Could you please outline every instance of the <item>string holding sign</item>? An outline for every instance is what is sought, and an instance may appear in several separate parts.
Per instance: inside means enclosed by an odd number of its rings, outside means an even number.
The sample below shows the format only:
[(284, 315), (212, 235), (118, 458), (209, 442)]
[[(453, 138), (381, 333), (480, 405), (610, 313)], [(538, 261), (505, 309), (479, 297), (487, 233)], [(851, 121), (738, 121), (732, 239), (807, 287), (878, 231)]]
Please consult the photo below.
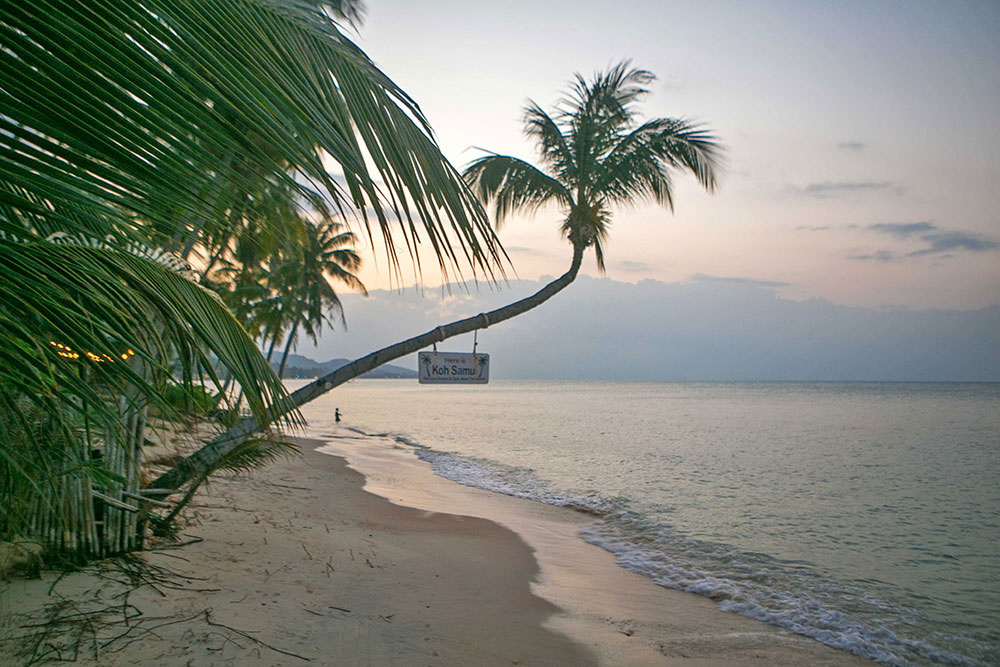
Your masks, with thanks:
[[(477, 347), (478, 331), (478, 327), (474, 332), (474, 342), (472, 354), (475, 356)], [(488, 328), (490, 324), (488, 316), (486, 313), (480, 313), (479, 317), (482, 317), (486, 324), (480, 328)]]
[[(445, 334), (443, 326), (439, 326), (434, 330), (439, 332), (441, 342), (445, 339)], [(433, 342), (433, 349), (434, 353), (437, 353), (437, 342)]]

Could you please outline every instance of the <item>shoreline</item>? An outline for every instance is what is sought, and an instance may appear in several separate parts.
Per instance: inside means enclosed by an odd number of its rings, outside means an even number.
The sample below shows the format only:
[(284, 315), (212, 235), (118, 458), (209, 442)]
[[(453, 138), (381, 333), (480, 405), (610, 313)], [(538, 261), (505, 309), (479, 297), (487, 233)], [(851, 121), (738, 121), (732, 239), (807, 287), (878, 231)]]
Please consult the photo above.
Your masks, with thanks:
[(405, 507), (415, 507), (431, 512), (457, 512), (495, 522), (519, 535), (532, 550), (541, 571), (530, 590), (560, 608), (544, 623), (593, 651), (600, 665), (736, 665), (765, 663), (771, 665), (869, 665), (874, 663), (798, 634), (744, 616), (721, 611), (713, 600), (699, 595), (663, 588), (648, 578), (619, 566), (612, 553), (584, 541), (577, 533), (580, 527), (596, 519), (592, 514), (567, 507), (553, 506), (460, 484), (434, 474), (429, 464), (419, 459), (413, 449), (401, 446), (392, 439), (358, 435), (342, 430), (337, 434), (316, 435), (329, 444), (319, 450), (345, 459), (350, 467), (365, 476), (365, 490)]
[(722, 612), (707, 598), (661, 588), (648, 579), (619, 567), (611, 554), (578, 538), (575, 531), (594, 517), (576, 511), (466, 487), (437, 476), (412, 453), (391, 442), (338, 434), (299, 439), (303, 455), (277, 462), (247, 476), (218, 478), (199, 491), (189, 509), (180, 541), (201, 539), (180, 548), (143, 552), (142, 557), (159, 576), (137, 585), (100, 569), (0, 584), (0, 664), (23, 664), (12, 652), (24, 642), (26, 614), (68, 603), (92, 623), (78, 635), (79, 665), (277, 664), (414, 665), (567, 665), (776, 664), (861, 665), (869, 662), (750, 618)]

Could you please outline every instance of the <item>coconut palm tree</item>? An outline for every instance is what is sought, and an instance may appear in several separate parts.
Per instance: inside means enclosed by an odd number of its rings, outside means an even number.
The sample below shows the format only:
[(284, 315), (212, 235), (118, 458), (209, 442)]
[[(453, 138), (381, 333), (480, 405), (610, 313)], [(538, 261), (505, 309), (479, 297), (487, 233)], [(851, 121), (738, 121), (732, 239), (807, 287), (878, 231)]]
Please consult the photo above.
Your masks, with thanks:
[(280, 325), (272, 330), (272, 342), (284, 338), (285, 345), (278, 367), (278, 377), (282, 376), (291, 349), (296, 343), (300, 329), (315, 344), (324, 324), (333, 325), (332, 316), (336, 316), (342, 325), (346, 325), (341, 302), (331, 283), (336, 281), (367, 296), (367, 290), (354, 273), (361, 267), (361, 257), (352, 247), (357, 240), (355, 234), (344, 230), (342, 224), (330, 220), (320, 226), (303, 220), (300, 238), (293, 239), (271, 262), (270, 274), (267, 283), (270, 289)]
[(344, 321), (340, 301), (330, 282), (338, 282), (367, 296), (367, 291), (355, 274), (361, 264), (361, 256), (351, 247), (357, 243), (357, 235), (347, 230), (345, 225), (315, 209), (306, 217), (298, 207), (287, 207), (280, 185), (262, 194), (247, 206), (239, 221), (213, 251), (202, 276), (221, 296), (244, 326), (260, 343), (270, 362), (277, 344), (285, 339), (286, 346), (280, 362), (281, 369), (301, 328), (311, 339), (316, 340), (324, 324), (332, 324), (331, 314)]
[[(471, 163), (463, 175), (482, 201), (493, 204), (498, 225), (516, 211), (534, 212), (551, 203), (562, 212), (561, 231), (574, 249), (569, 270), (532, 296), (493, 311), (448, 324), (358, 359), (292, 393), (289, 405), (299, 406), (378, 366), (451, 337), (504, 321), (540, 305), (570, 284), (578, 274), (585, 251), (593, 247), (599, 270), (604, 271), (604, 246), (614, 208), (648, 200), (672, 210), (672, 174), (679, 170), (690, 172), (710, 193), (716, 188), (722, 150), (713, 136), (703, 128), (682, 119), (660, 118), (639, 122), (637, 105), (655, 77), (650, 72), (632, 67), (626, 60), (588, 81), (578, 74), (553, 115), (547, 114), (533, 101), (525, 108), (525, 133), (538, 144), (541, 168), (516, 158), (492, 153)], [(245, 420), (211, 442), (154, 483), (173, 488), (201, 470), (253, 432), (253, 423)]]

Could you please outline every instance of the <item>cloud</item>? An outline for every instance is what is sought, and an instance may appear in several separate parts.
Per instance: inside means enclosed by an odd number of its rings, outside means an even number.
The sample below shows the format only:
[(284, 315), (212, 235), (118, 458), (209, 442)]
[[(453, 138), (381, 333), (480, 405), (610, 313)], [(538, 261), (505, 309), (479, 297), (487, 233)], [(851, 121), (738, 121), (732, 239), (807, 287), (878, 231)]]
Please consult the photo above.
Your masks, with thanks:
[(686, 87), (686, 81), (675, 75), (668, 75), (664, 77), (661, 77), (662, 89), (665, 91), (679, 91)]
[[(868, 230), (892, 236), (897, 239), (909, 239), (916, 236), (927, 246), (907, 253), (905, 257), (916, 257), (930, 255), (938, 255), (941, 259), (953, 257), (949, 253), (956, 251), (985, 252), (1000, 249), (1000, 242), (984, 235), (954, 230), (945, 230), (928, 221), (905, 223), (880, 223), (869, 225)], [(880, 261), (891, 261), (899, 257), (888, 251), (880, 251), (869, 255), (860, 255), (852, 256), (853, 259), (874, 259)]]
[(528, 247), (518, 246), (504, 246), (504, 248), (508, 254), (536, 255), (546, 254), (537, 249)]
[(837, 148), (841, 150), (852, 151), (856, 152), (864, 150), (867, 146), (865, 143), (856, 141), (845, 141), (837, 144)]
[(917, 234), (922, 234), (939, 229), (936, 225), (927, 221), (919, 221), (921, 222), (903, 223), (880, 223), (869, 225), (868, 229), (874, 231), (888, 234), (896, 238), (905, 239)]
[(801, 225), (794, 228), (795, 231), (823, 231), (831, 229), (828, 225), (816, 226)]
[(859, 193), (883, 191), (890, 191), (900, 196), (906, 189), (890, 181), (883, 181), (837, 182), (826, 181), (807, 185), (802, 192), (808, 196), (819, 198), (831, 198), (854, 193)]
[(896, 253), (886, 250), (880, 250), (875, 252), (867, 254), (858, 254), (850, 255), (849, 259), (864, 261), (891, 262), (896, 261), (899, 257)]
[(652, 267), (647, 263), (628, 260), (623, 260), (615, 263), (615, 266), (623, 271), (633, 273), (641, 273), (650, 271)]
[(986, 236), (958, 231), (944, 231), (935, 233), (924, 234), (920, 238), (927, 243), (928, 247), (909, 253), (910, 257), (946, 253), (957, 250), (962, 250), (974, 252), (984, 252), (999, 249), (1000, 245), (997, 241)]
[(768, 288), (788, 287), (791, 283), (779, 281), (771, 281), (742, 277), (738, 277), (716, 276), (698, 273), (690, 276), (689, 280), (696, 282), (713, 283), (721, 283), (739, 285), (745, 285)]

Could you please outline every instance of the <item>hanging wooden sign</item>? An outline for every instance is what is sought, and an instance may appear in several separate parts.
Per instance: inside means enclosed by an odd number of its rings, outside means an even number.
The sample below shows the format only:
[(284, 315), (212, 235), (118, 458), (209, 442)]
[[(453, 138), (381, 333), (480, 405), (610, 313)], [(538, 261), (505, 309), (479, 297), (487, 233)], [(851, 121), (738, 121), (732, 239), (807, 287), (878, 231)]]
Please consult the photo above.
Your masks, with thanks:
[(418, 356), (419, 384), (451, 384), (455, 383), (476, 384), (487, 384), (489, 379), (489, 354), (441, 352), (431, 351), (429, 352), (420, 352)]

